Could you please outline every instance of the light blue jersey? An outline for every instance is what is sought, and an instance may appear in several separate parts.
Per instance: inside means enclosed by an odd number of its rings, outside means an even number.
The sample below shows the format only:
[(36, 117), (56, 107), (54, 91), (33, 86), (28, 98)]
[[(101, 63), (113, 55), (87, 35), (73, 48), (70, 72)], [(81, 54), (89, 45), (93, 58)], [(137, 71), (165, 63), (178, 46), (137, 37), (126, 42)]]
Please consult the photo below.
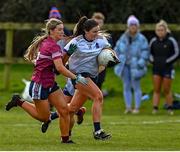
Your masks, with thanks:
[(92, 41), (87, 41), (82, 34), (80, 36), (73, 38), (64, 48), (65, 51), (69, 49), (70, 44), (74, 44), (77, 45), (77, 50), (73, 53), (69, 59), (69, 70), (76, 74), (81, 73), (89, 73), (92, 78), (96, 77), (98, 74), (98, 66), (97, 57), (103, 48), (110, 47), (110, 45), (105, 37), (101, 36), (97, 36), (99, 37)]

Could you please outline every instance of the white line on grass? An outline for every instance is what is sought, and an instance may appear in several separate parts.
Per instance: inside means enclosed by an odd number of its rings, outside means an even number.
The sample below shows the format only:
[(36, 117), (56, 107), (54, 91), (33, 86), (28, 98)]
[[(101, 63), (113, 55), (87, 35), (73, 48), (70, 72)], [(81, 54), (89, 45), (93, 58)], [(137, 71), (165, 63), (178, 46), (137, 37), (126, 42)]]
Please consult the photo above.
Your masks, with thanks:
[(149, 124), (160, 124), (175, 123), (180, 123), (180, 120), (157, 120), (153, 121), (137, 121), (131, 122), (133, 121), (121, 122), (123, 121), (119, 122), (110, 122), (110, 124), (115, 125), (120, 125), (125, 124), (130, 125), (131, 124), (142, 125), (146, 124), (144, 125)]
[[(146, 121), (127, 121), (113, 122), (109, 122), (109, 124), (114, 125), (146, 125), (150, 124), (154, 125), (157, 124), (161, 124), (176, 123), (180, 123), (180, 120), (162, 120), (148, 121), (144, 120)], [(2, 125), (11, 126), (19, 127), (30, 126), (39, 126), (42, 124), (38, 124), (37, 122), (37, 124), (21, 123), (18, 123), (14, 124), (4, 124)], [(84, 123), (84, 125), (88, 125), (86, 126), (92, 125), (92, 123)]]
[(27, 127), (25, 126), (32, 126), (30, 127), (36, 126), (40, 126), (42, 124), (35, 124), (23, 123), (9, 124), (3, 123), (2, 125), (8, 126), (21, 127), (25, 127), (23, 126)]

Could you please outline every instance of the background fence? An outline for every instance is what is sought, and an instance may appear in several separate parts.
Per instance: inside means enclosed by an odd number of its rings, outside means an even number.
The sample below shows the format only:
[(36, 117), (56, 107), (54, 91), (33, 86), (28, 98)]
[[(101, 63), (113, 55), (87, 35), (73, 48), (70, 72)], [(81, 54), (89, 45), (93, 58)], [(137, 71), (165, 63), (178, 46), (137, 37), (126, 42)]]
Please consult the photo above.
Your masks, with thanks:
[[(7, 90), (9, 89), (10, 84), (9, 84), (10, 82), (11, 64), (17, 63), (22, 64), (28, 63), (29, 62), (25, 62), (23, 58), (14, 58), (12, 54), (13, 54), (13, 41), (14, 31), (19, 30), (41, 30), (39, 29), (43, 28), (44, 24), (40, 23), (16, 23), (9, 22), (5, 23), (0, 23), (0, 30), (5, 30), (6, 36), (5, 52), (5, 56), (0, 58), (0, 64), (4, 64), (4, 85), (4, 89)], [(105, 24), (103, 28), (109, 31), (124, 31), (126, 28), (126, 24)], [(156, 24), (141, 24), (141, 31), (154, 31), (155, 25)], [(180, 26), (177, 24), (169, 24), (170, 29), (173, 31), (180, 31)], [(71, 30), (73, 29), (74, 25), (75, 24), (65, 24), (65, 28), (66, 27)]]

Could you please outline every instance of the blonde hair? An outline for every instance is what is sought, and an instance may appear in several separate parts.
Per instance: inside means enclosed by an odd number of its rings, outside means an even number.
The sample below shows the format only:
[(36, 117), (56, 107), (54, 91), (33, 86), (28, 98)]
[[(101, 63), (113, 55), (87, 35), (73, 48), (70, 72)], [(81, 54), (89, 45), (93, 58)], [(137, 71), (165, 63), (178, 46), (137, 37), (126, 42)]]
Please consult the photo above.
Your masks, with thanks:
[(160, 27), (161, 26), (163, 26), (165, 29), (167, 33), (171, 33), (171, 31), (169, 30), (167, 22), (163, 20), (160, 20), (156, 25), (156, 29)]
[(92, 19), (102, 19), (104, 21), (105, 20), (105, 16), (100, 12), (95, 12), (94, 14), (93, 12)]
[(43, 33), (39, 36), (36, 36), (31, 43), (31, 44), (26, 51), (25, 55), (24, 56), (25, 59), (31, 62), (35, 62), (34, 61), (37, 57), (37, 55), (39, 51), (39, 44), (50, 35), (50, 30), (54, 30), (55, 29), (57, 25), (62, 24), (64, 23), (61, 20), (53, 18), (52, 18), (48, 20), (47, 21), (45, 29), (42, 29)]

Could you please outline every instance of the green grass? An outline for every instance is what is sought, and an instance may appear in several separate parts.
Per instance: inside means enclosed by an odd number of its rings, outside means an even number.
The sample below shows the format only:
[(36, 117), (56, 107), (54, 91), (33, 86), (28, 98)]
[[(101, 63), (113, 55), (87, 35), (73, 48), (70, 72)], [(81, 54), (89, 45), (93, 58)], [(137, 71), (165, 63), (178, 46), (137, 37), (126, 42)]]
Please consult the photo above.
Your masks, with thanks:
[[(93, 127), (92, 124), (90, 109), (92, 102), (90, 101), (86, 102), (87, 112), (85, 119), (82, 125), (75, 125), (72, 138), (77, 143), (73, 145), (66, 145), (60, 144), (58, 122), (57, 120), (52, 123), (47, 133), (43, 134), (40, 131), (40, 127), (41, 123), (33, 119), (20, 108), (15, 108), (8, 112), (4, 110), (5, 103), (10, 99), (12, 93), (18, 92), (21, 93), (24, 87), (24, 85), (21, 80), (23, 78), (29, 79), (31, 77), (32, 67), (31, 65), (13, 65), (11, 75), (11, 86), (9, 91), (5, 91), (3, 88), (3, 70), (4, 66), (0, 64), (0, 138), (0, 150), (13, 150), (18, 151), (22, 150), (27, 151), (35, 150), (54, 151), (61, 151), (65, 150), (78, 151), (84, 151), (86, 150), (91, 151), (97, 150), (101, 151), (110, 150), (153, 150), (180, 150), (180, 111), (176, 110), (174, 116), (169, 116), (165, 110), (162, 107), (164, 99), (162, 95), (160, 113), (155, 116), (151, 114), (152, 109), (151, 100), (142, 103), (140, 115), (124, 115), (124, 103), (122, 93), (122, 83), (120, 79), (115, 76), (112, 69), (108, 69), (106, 80), (103, 87), (108, 89), (111, 95), (105, 98), (103, 112), (102, 125), (105, 130), (112, 133), (112, 139), (107, 141), (95, 141), (92, 136)], [(147, 93), (152, 91), (152, 82), (150, 69), (146, 77), (142, 79), (142, 90)], [(173, 92), (179, 92), (180, 79), (177, 78), (180, 76), (180, 71), (177, 66), (176, 71), (176, 79), (174, 80), (172, 88)], [(58, 81), (63, 88), (65, 81), (63, 77), (59, 75)]]

